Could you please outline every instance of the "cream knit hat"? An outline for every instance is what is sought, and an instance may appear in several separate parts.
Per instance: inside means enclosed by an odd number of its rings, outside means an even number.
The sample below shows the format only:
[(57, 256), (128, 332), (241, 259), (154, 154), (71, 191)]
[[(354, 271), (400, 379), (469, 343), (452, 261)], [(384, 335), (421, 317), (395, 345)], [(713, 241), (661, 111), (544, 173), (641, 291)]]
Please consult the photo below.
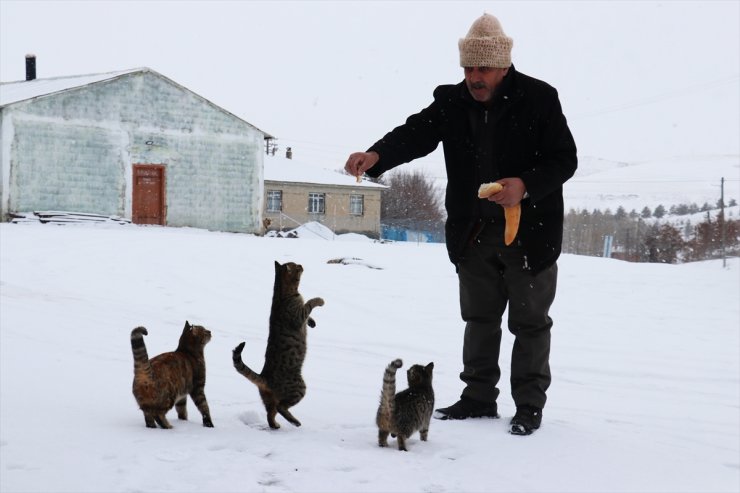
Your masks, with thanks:
[(511, 67), (511, 51), (513, 44), (513, 40), (505, 34), (498, 19), (490, 14), (485, 13), (473, 23), (466, 37), (459, 40), (460, 62), (460, 67), (483, 67), (506, 68)]

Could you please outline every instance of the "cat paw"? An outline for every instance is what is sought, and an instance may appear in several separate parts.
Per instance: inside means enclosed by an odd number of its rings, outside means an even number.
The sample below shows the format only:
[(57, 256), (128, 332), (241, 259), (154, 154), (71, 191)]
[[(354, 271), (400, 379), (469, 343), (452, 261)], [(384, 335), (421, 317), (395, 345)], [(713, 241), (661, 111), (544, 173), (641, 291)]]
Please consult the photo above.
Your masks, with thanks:
[(391, 361), (391, 366), (395, 367), (396, 368), (401, 368), (403, 364), (401, 359), (399, 358), (397, 359), (395, 359), (392, 363)]
[(214, 426), (210, 418), (203, 418), (203, 426), (206, 427), (213, 428)]
[(233, 351), (233, 353), (236, 357), (236, 355), (241, 355), (242, 352), (244, 347), (245, 347), (245, 342), (241, 342)]
[(316, 323), (315, 320), (310, 317), (307, 320), (307, 325), (312, 328), (314, 328), (316, 327)]

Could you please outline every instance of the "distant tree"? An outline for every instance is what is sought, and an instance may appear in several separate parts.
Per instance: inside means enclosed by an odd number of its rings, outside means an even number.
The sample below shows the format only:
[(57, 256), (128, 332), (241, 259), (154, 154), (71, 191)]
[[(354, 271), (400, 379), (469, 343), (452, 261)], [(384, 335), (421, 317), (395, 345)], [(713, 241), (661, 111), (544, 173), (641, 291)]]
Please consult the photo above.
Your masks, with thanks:
[(706, 201), (702, 206), (700, 210), (700, 212), (705, 212), (711, 210), (711, 207)]
[(659, 219), (665, 216), (666, 212), (665, 207), (661, 204), (657, 206), (653, 212), (654, 217)]
[(679, 257), (680, 252), (684, 249), (685, 243), (681, 235), (681, 232), (675, 227), (669, 224), (663, 224), (660, 229), (659, 234), (659, 241), (661, 249), (660, 261), (664, 263), (676, 263)]
[(643, 250), (640, 257), (641, 261), (654, 263), (658, 262), (658, 257), (659, 253), (658, 242), (659, 226), (656, 224), (650, 224), (645, 232), (645, 236), (643, 239)]
[(687, 243), (687, 252), (686, 257), (688, 261), (694, 261), (718, 258), (722, 255), (722, 229), (724, 226), (724, 246), (725, 254), (729, 256), (736, 256), (740, 254), (740, 220), (726, 220), (723, 225), (722, 217), (720, 216), (714, 221), (708, 216), (706, 220), (696, 225), (692, 238)]
[[(655, 214), (646, 206), (639, 215), (634, 208), (628, 215), (620, 205), (613, 215), (608, 208), (604, 213), (599, 208), (591, 211), (570, 209), (565, 217), (563, 240), (563, 252), (580, 255), (601, 256), (603, 252), (604, 238), (608, 235), (613, 237), (613, 256), (627, 261), (674, 263), (719, 258), (723, 253), (727, 256), (740, 256), (740, 221), (732, 217), (733, 210), (717, 213), (711, 207), (705, 211), (703, 222), (696, 224), (693, 218), (677, 218), (663, 224), (648, 220)], [(694, 203), (670, 206), (677, 216), (685, 216), (691, 210), (697, 212), (699, 207)], [(659, 205), (656, 209), (659, 215), (665, 212), (665, 206)], [(725, 230), (723, 242), (722, 230), (723, 226)]]
[(685, 243), (679, 230), (669, 224), (664, 224), (660, 226), (655, 224), (650, 227), (644, 242), (648, 262), (663, 263), (676, 263), (678, 259), (679, 254), (684, 247)]
[(694, 214), (698, 212), (700, 212), (698, 205), (695, 203), (691, 203), (693, 204), (690, 204), (688, 212), (690, 214)]
[(737, 205), (737, 202), (734, 198), (730, 200), (728, 205), (729, 207), (733, 207)]
[(382, 177), (379, 182), (390, 187), (382, 192), (381, 211), (381, 222), (406, 228), (425, 230), (439, 230), (443, 222), (444, 216), (442, 208), (442, 196), (435, 187), (433, 180), (419, 170), (408, 171), (401, 170)]
[(712, 253), (717, 247), (718, 243), (719, 229), (709, 219), (699, 224), (695, 227), (694, 236), (688, 243), (688, 255), (689, 260), (702, 260), (712, 258)]

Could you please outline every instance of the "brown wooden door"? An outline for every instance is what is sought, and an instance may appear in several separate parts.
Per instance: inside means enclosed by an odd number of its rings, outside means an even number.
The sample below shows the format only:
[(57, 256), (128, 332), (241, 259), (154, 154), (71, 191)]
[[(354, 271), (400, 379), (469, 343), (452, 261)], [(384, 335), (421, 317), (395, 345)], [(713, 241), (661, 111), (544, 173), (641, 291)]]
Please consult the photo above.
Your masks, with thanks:
[(136, 164), (133, 167), (133, 189), (132, 212), (132, 222), (136, 224), (148, 224), (165, 225), (166, 208), (165, 203), (165, 167), (162, 165)]

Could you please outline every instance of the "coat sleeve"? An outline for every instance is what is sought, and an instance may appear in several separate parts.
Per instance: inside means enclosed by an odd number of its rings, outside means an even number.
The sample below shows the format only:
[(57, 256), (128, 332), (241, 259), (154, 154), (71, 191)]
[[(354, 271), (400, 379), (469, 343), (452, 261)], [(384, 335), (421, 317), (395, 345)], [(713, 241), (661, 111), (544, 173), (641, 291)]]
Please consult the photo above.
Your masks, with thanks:
[(374, 167), (367, 171), (368, 176), (377, 177), (383, 173), (400, 165), (427, 155), (436, 149), (441, 139), (439, 124), (440, 113), (438, 104), (435, 100), (430, 106), (417, 113), (408, 117), (405, 123), (395, 128), (374, 144), (367, 150), (377, 152), (380, 158)]
[(575, 142), (567, 124), (556, 90), (552, 88), (541, 103), (542, 113), (542, 128), (539, 147), (537, 151), (540, 155), (540, 159), (530, 168), (526, 169), (520, 176), (524, 182), (532, 201), (536, 202), (540, 199), (559, 189), (575, 172), (577, 168), (577, 151)]

